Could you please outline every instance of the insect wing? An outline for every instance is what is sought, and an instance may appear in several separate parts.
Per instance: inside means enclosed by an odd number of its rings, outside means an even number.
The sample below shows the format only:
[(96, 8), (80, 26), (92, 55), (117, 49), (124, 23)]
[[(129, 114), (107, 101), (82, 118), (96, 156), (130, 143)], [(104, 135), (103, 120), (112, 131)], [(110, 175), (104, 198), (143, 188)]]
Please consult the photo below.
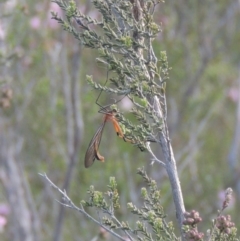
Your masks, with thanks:
[(100, 144), (103, 131), (105, 124), (105, 122), (103, 122), (103, 123), (98, 129), (90, 142), (90, 143), (86, 152), (85, 157), (85, 166), (86, 168), (90, 167), (93, 163), (95, 159), (95, 158), (99, 159), (100, 155), (98, 151), (98, 150)]

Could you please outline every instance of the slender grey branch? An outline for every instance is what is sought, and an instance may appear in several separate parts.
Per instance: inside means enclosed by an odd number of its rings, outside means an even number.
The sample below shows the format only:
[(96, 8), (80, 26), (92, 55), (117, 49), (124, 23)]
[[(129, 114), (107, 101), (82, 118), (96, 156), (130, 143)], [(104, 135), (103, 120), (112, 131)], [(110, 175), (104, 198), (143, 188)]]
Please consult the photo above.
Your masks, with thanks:
[(64, 202), (56, 201), (59, 203), (64, 206), (72, 209), (77, 211), (81, 213), (91, 220), (95, 223), (99, 225), (114, 236), (118, 238), (123, 241), (127, 240), (126, 239), (122, 237), (118, 234), (113, 231), (105, 226), (99, 221), (94, 218), (85, 211), (82, 205), (80, 206), (82, 207), (77, 207), (73, 202), (68, 196), (64, 189), (62, 190), (50, 180), (46, 174), (46, 173), (41, 174), (40, 172), (39, 175), (43, 177), (49, 184), (49, 185), (55, 189), (60, 193), (61, 193), (64, 199)]
[[(165, 166), (170, 182), (172, 189), (172, 193), (175, 206), (176, 210), (176, 214), (178, 223), (181, 230), (183, 241), (184, 234), (182, 229), (181, 229), (184, 218), (184, 214), (185, 210), (182, 192), (178, 175), (175, 157), (174, 156), (172, 148), (170, 141), (167, 124), (166, 121), (166, 117), (167, 109), (165, 95), (164, 97), (164, 104), (163, 106), (164, 110), (164, 114), (162, 112), (160, 108), (155, 108), (157, 112), (158, 111), (159, 111), (158, 115), (159, 117), (163, 115), (164, 125), (164, 132), (162, 131), (159, 132), (160, 145), (161, 145), (165, 159)], [(155, 98), (155, 102), (158, 102), (157, 98)], [(160, 106), (160, 104), (155, 104), (156, 106)]]
[(166, 166), (164, 162), (158, 159), (153, 152), (150, 146), (150, 145), (149, 141), (146, 145), (149, 153), (150, 153), (152, 157), (152, 161), (151, 164), (154, 164), (154, 162), (158, 162), (159, 163), (164, 167)]

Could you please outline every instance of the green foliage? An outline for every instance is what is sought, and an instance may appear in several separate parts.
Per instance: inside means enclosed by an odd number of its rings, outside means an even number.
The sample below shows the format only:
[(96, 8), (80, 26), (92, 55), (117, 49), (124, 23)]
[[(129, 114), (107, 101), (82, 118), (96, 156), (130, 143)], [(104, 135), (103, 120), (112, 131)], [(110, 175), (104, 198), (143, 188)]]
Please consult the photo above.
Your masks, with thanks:
[[(131, 203), (128, 204), (128, 208), (130, 209), (132, 213), (138, 215), (141, 221), (137, 221), (137, 226), (141, 233), (145, 236), (146, 240), (152, 240), (152, 233), (154, 234), (154, 240), (177, 240), (177, 238), (175, 237), (173, 225), (171, 222), (167, 223), (163, 208), (161, 204), (161, 199), (160, 190), (158, 190), (157, 186), (155, 181), (148, 177), (144, 169), (138, 169), (138, 173), (144, 180), (148, 187), (149, 188), (142, 188), (141, 192), (142, 198), (144, 202), (142, 207), (138, 208)], [(151, 226), (152, 232), (151, 232), (147, 231), (147, 226)]]
[[(106, 158), (105, 164), (97, 163), (89, 172), (83, 169), (83, 157), (89, 141), (102, 120), (102, 114), (97, 114), (98, 106), (94, 104), (97, 93), (91, 87), (101, 91), (102, 87), (107, 94), (102, 94), (99, 103), (108, 103), (118, 94), (125, 95), (137, 90), (140, 96), (134, 95), (132, 99), (139, 108), (132, 108), (132, 114), (124, 113), (121, 126), (127, 138), (134, 140), (141, 149), (145, 150), (145, 140), (153, 141), (149, 134), (153, 128), (161, 131), (163, 124), (161, 120), (157, 125), (143, 110), (148, 109), (148, 98), (141, 95), (141, 89), (150, 96), (155, 90), (146, 77), (134, 66), (127, 70), (128, 61), (119, 61), (120, 53), (116, 53), (115, 58), (110, 56), (111, 45), (118, 50), (127, 49), (130, 53), (142, 50), (146, 59), (146, 44), (134, 39), (132, 34), (120, 35), (116, 30), (117, 21), (108, 16), (109, 9), (106, 5), (107, 1), (95, 2), (103, 13), (104, 21), (97, 15), (98, 21), (82, 14), (79, 23), (73, 19), (77, 9), (85, 9), (84, 13), (96, 16), (96, 12), (87, 6), (90, 1), (77, 1), (77, 7), (74, 1), (69, 2), (67, 11), (68, 21), (64, 22), (66, 30), (71, 31), (76, 30), (77, 34), (87, 31), (86, 27), (100, 35), (103, 45), (93, 53), (92, 48), (77, 53), (81, 58), (81, 62), (76, 69), (72, 69), (75, 49), (79, 49), (79, 44), (72, 37), (65, 35), (58, 26), (53, 28), (50, 23), (49, 8), (50, 2), (37, 2), (28, 0), (23, 2), (1, 1), (1, 87), (8, 83), (13, 92), (10, 108), (1, 110), (1, 133), (14, 131), (15, 138), (8, 140), (9, 134), (2, 139), (9, 142), (10, 150), (19, 150), (16, 161), (23, 168), (24, 178), (29, 182), (32, 200), (36, 201), (36, 212), (41, 225), (39, 227), (43, 240), (51, 239), (58, 205), (36, 175), (40, 171), (46, 171), (61, 187), (66, 177), (66, 169), (69, 164), (67, 156), (66, 102), (63, 91), (63, 83), (67, 77), (71, 83), (72, 77), (80, 72), (79, 81), (81, 88), (79, 96), (79, 114), (83, 113), (84, 130), (81, 134), (82, 139), (80, 152), (71, 185), (71, 196), (77, 203), (91, 182), (100, 191), (114, 171), (118, 182), (118, 190), (121, 195), (121, 209), (116, 210), (119, 217), (129, 221), (125, 223), (121, 221), (123, 227), (133, 223), (128, 218), (129, 212), (123, 203), (135, 197), (137, 188), (143, 184), (132, 175), (137, 166), (150, 161), (147, 153), (142, 153), (116, 137), (112, 131), (112, 126), (107, 124), (102, 140), (101, 149)], [(236, 103), (229, 95), (229, 90), (237, 86), (239, 54), (239, 15), (233, 1), (229, 2), (224, 0), (216, 1), (208, 0), (201, 4), (198, 0), (192, 1), (169, 1), (164, 5), (155, 6), (156, 13), (154, 19), (164, 29), (152, 43), (158, 60), (157, 65), (150, 63), (146, 63), (148, 70), (155, 74), (155, 82), (159, 85), (158, 76), (160, 72), (162, 84), (155, 92), (167, 93), (169, 102), (168, 119), (173, 146), (177, 159), (186, 204), (189, 209), (196, 208), (196, 203), (205, 221), (201, 223), (201, 229), (207, 230), (209, 217), (213, 217), (215, 208), (218, 204), (219, 191), (228, 183), (236, 184), (235, 175), (228, 168), (227, 158), (234, 130)], [(89, 231), (95, 230), (91, 224), (86, 228), (86, 221), (69, 212), (66, 217), (63, 229), (63, 239), (75, 239), (80, 236), (89, 241), (94, 233)], [(162, 204), (167, 212), (169, 221), (176, 218), (175, 210), (171, 206), (171, 192), (165, 174), (155, 165), (148, 168), (149, 176), (156, 176), (156, 182), (161, 183)], [(121, 1), (122, 7), (121, 15), (123, 19), (132, 18), (130, 1)], [(160, 29), (152, 20), (152, 16), (142, 13), (146, 18), (146, 27), (155, 34)], [(240, 223), (238, 212), (233, 209), (238, 207), (237, 199), (230, 210), (238, 228)], [(89, 47), (97, 45), (96, 41), (91, 39), (91, 35), (85, 32), (84, 37)], [(7, 230), (12, 228), (11, 219), (1, 235), (2, 240), (8, 240)], [(141, 29), (133, 18), (129, 23), (134, 27), (127, 30)], [(92, 75), (92, 82), (87, 87), (85, 74)], [(173, 67), (165, 79), (163, 70)], [(0, 202), (5, 201), (5, 190), (2, 190)], [(209, 58), (202, 55), (206, 46)], [(128, 87), (120, 83), (124, 77)], [(122, 66), (124, 70), (120, 78), (116, 71), (121, 72)], [(31, 25), (37, 19), (39, 25)], [(99, 66), (93, 62), (96, 57)], [(166, 55), (162, 50), (167, 50), (167, 66)], [(151, 5), (153, 1), (143, 1)], [(212, 175), (217, 169), (218, 175)], [(107, 86), (103, 85), (108, 78)], [(187, 92), (189, 86), (194, 87)], [(131, 71), (137, 72), (131, 76)], [(136, 200), (135, 205), (140, 206)], [(128, 83), (130, 77), (132, 82)], [(110, 22), (115, 21), (115, 25)]]
[[(108, 215), (102, 217), (101, 222), (105, 227), (110, 229), (118, 233), (120, 229), (125, 232), (128, 237), (135, 236), (139, 240), (177, 240), (174, 233), (173, 223), (166, 221), (166, 216), (164, 213), (163, 208), (161, 204), (161, 196), (155, 181), (148, 177), (144, 169), (142, 168), (138, 170), (138, 174), (142, 177), (146, 184), (148, 188), (142, 188), (141, 194), (143, 202), (142, 207), (138, 208), (134, 204), (130, 203), (127, 204), (128, 208), (132, 213), (138, 217), (138, 221), (136, 221), (136, 228), (132, 228), (127, 221), (119, 221), (115, 215), (115, 212), (119, 205), (118, 201), (119, 199), (117, 187), (117, 183), (114, 177), (111, 177), (109, 181), (108, 189), (105, 193), (97, 191), (95, 191), (93, 186), (91, 186), (88, 192), (89, 197), (89, 201), (82, 201), (81, 203), (86, 207), (94, 207), (103, 213)], [(104, 197), (105, 195), (107, 199)]]
[(84, 206), (91, 207), (96, 207), (108, 212), (112, 212), (113, 211), (112, 208), (114, 208), (115, 209), (120, 207), (119, 202), (119, 198), (117, 188), (117, 184), (114, 177), (110, 177), (109, 181), (109, 185), (108, 187), (109, 189), (106, 194), (110, 200), (111, 201), (111, 205), (106, 201), (102, 192), (95, 191), (93, 186), (91, 186), (88, 192), (90, 198), (88, 202), (82, 201), (82, 204), (84, 204)]
[[(162, 52), (158, 63), (152, 50), (151, 43), (160, 30), (160, 26), (153, 22), (151, 15), (156, 3), (150, 1), (142, 8), (134, 6), (129, 2), (120, 1), (112, 8), (113, 2), (92, 1), (102, 15), (102, 21), (93, 20), (76, 9), (76, 6), (72, 3), (68, 3), (64, 1), (55, 1), (66, 13), (66, 20), (60, 17), (56, 13), (52, 13), (52, 18), (58, 21), (66, 31), (70, 32), (84, 47), (91, 48), (98, 50), (99, 55), (98, 62), (105, 65), (108, 70), (108, 75), (112, 74), (109, 80), (115, 88), (104, 86), (93, 81), (92, 77), (87, 77), (88, 83), (96, 89), (105, 92), (120, 95), (127, 95), (135, 106), (132, 112), (139, 123), (138, 125), (125, 118), (119, 111), (117, 118), (128, 131), (126, 138), (135, 145), (139, 147), (142, 151), (147, 150), (146, 141), (157, 142), (155, 136), (156, 130), (162, 130), (162, 124), (157, 115), (155, 110), (155, 106), (151, 104), (153, 96), (161, 99), (165, 89), (165, 83), (168, 78), (168, 71), (169, 71), (166, 53)], [(75, 28), (71, 23), (73, 19), (80, 27), (80, 31)], [(143, 15), (141, 21), (139, 21), (138, 11), (142, 11)], [(103, 33), (102, 35), (98, 34), (96, 30), (99, 27)], [(160, 74), (164, 75), (161, 80)], [(144, 53), (139, 55), (142, 51)]]
[[(118, 202), (119, 198), (117, 187), (117, 183), (114, 177), (109, 178), (108, 190), (104, 193), (96, 190), (91, 186), (88, 192), (89, 197), (89, 201), (82, 201), (81, 203), (86, 207), (97, 208), (100, 217), (101, 213), (106, 214), (99, 221), (107, 230), (110, 229), (113, 235), (119, 235), (121, 234), (120, 230), (125, 232), (126, 236), (132, 240), (152, 240), (167, 241), (180, 240), (175, 233), (173, 223), (166, 220), (167, 217), (164, 212), (164, 209), (161, 203), (162, 196), (160, 191), (158, 188), (155, 180), (149, 178), (144, 168), (139, 168), (137, 173), (141, 176), (144, 181), (146, 186), (141, 189), (141, 193), (142, 203), (141, 207), (138, 207), (131, 202), (126, 205), (132, 214), (137, 216), (137, 220), (134, 228), (129, 225), (129, 221), (120, 221), (115, 214), (119, 206)], [(199, 241), (203, 240), (214, 241), (240, 241), (237, 237), (237, 230), (234, 223), (231, 220), (230, 215), (224, 216), (221, 213), (228, 207), (232, 197), (232, 190), (228, 188), (225, 194), (225, 199), (222, 205), (222, 209), (218, 213), (217, 218), (213, 220), (212, 226), (206, 233), (206, 239), (204, 233), (198, 231), (197, 225), (202, 221), (202, 219), (197, 211), (193, 210), (185, 213), (184, 228), (184, 236), (186, 241)]]
[[(91, 18), (78, 11), (73, 3), (69, 4), (63, 1), (55, 1), (66, 12), (67, 20), (60, 18), (57, 14), (53, 13), (52, 17), (62, 24), (63, 28), (72, 34), (85, 47), (97, 50), (99, 57), (97, 61), (105, 66), (108, 71), (109, 81), (113, 86), (97, 84), (92, 78), (87, 77), (88, 83), (94, 88), (101, 91), (121, 95), (127, 95), (134, 105), (132, 111), (136, 121), (131, 121), (118, 111), (116, 118), (124, 126), (125, 132), (125, 137), (133, 144), (139, 147), (142, 151), (147, 150), (146, 142), (157, 142), (156, 133), (163, 131), (167, 113), (165, 96), (166, 92), (166, 82), (169, 78), (169, 67), (166, 52), (160, 50), (158, 61), (152, 50), (151, 44), (153, 40), (160, 31), (160, 27), (153, 22), (150, 9), (154, 9), (156, 2), (152, 1), (147, 1), (142, 11), (130, 4), (131, 1), (127, 2), (121, 1), (116, 6), (112, 0), (107, 2), (99, 1), (92, 1), (101, 14), (102, 20), (98, 21)], [(181, 109), (185, 106), (189, 94), (195, 86), (202, 70), (210, 57), (206, 56), (206, 62), (201, 62), (202, 60), (194, 49), (194, 44), (196, 44), (196, 38), (189, 30), (188, 36), (193, 39), (193, 43), (189, 48), (191, 51), (191, 58), (195, 60), (190, 62), (189, 69), (197, 75), (192, 77), (193, 81), (189, 85), (184, 83), (180, 85), (175, 81), (174, 85), (176, 92), (183, 93), (183, 97), (180, 102)], [(195, 120), (204, 115), (204, 110), (199, 108), (199, 102), (204, 100), (205, 95), (200, 92), (196, 97), (189, 100), (190, 111), (194, 113), (190, 116)], [(180, 63), (180, 68), (175, 74), (176, 79), (180, 77), (187, 80), (189, 76), (183, 71), (184, 66)], [(217, 87), (219, 83), (208, 83), (204, 82), (203, 87), (205, 93), (212, 90), (210, 87)], [(178, 58), (182, 61), (185, 51), (178, 47)], [(189, 129), (189, 123), (193, 120), (188, 118), (190, 120), (183, 123)], [(156, 229), (160, 229), (162, 222), (158, 222)], [(77, 29), (71, 22), (74, 21), (79, 25)], [(178, 99), (178, 93), (173, 93), (172, 96)], [(219, 91), (216, 95), (216, 100), (221, 94)], [(145, 231), (145, 225), (140, 226)], [(153, 95), (159, 100), (152, 99)], [(180, 110), (180, 115), (185, 114)], [(186, 43), (182, 43), (184, 49)], [(208, 74), (211, 76), (211, 70)], [(160, 105), (155, 103), (159, 101)], [(151, 235), (147, 235), (149, 239)]]

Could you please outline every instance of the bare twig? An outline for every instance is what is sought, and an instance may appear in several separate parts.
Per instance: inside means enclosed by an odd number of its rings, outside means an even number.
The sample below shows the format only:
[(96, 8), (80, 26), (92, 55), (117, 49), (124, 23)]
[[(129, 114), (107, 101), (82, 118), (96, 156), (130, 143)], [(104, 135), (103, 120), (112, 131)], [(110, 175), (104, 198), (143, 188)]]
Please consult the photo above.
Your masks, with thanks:
[(156, 156), (153, 152), (150, 146), (150, 143), (149, 142), (146, 144), (148, 152), (151, 154), (152, 158), (151, 166), (152, 164), (153, 166), (154, 162), (157, 162), (165, 167), (166, 166), (164, 162), (158, 159)]

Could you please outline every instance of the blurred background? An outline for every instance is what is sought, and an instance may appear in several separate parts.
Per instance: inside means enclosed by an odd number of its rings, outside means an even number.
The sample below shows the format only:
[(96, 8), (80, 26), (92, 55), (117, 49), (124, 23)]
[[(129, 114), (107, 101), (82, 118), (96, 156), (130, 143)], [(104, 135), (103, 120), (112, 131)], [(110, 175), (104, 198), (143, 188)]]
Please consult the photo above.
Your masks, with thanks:
[[(111, 125), (107, 124), (104, 131), (100, 148), (100, 153), (105, 156), (105, 163), (96, 162), (89, 170), (84, 168), (84, 156), (90, 140), (101, 123), (103, 117), (98, 112), (99, 108), (95, 103), (98, 93), (87, 84), (85, 75), (92, 75), (95, 82), (105, 84), (107, 71), (96, 63), (97, 52), (87, 49), (82, 49), (80, 44), (55, 21), (51, 19), (51, 11), (62, 13), (58, 6), (49, 0), (38, 1), (26, 0), (1, 0), (0, 5), (0, 175), (0, 235), (2, 241), (33, 240), (90, 240), (103, 232), (99, 227), (78, 213), (61, 207), (55, 200), (61, 197), (37, 174), (46, 172), (50, 179), (61, 188), (65, 188), (72, 199), (77, 205), (87, 197), (86, 193), (90, 185), (94, 185), (97, 190), (105, 191), (110, 176), (115, 176), (118, 183), (121, 208), (117, 214), (118, 218), (134, 226), (136, 219), (127, 209), (126, 202), (132, 202), (138, 206), (142, 203), (140, 196), (140, 188), (144, 186), (143, 180), (136, 173), (138, 167), (144, 166), (149, 176), (156, 180), (162, 192), (162, 204), (170, 221), (176, 218), (167, 176), (163, 168), (156, 163), (152, 167), (150, 156), (116, 137)], [(156, 22), (162, 25), (162, 31), (154, 42), (155, 53), (158, 57), (161, 51), (166, 51), (171, 69), (167, 85), (168, 119), (169, 129), (182, 187), (186, 209), (199, 211), (204, 221), (199, 227), (204, 233), (221, 207), (224, 197), (224, 191), (228, 186), (234, 189), (234, 198), (225, 213), (231, 215), (239, 229), (240, 217), (237, 211), (240, 207), (240, 25), (240, 1), (184, 0), (169, 0), (164, 4), (159, 4), (156, 10), (155, 17)], [(89, 1), (78, 1), (77, 5), (82, 12), (94, 18), (100, 17)], [(131, 110), (131, 104), (125, 97), (120, 104), (122, 110), (127, 113)], [(103, 94), (99, 100), (102, 105), (111, 103), (113, 97)], [(161, 150), (153, 145), (156, 155), (161, 156)], [(96, 212), (88, 210), (93, 216), (98, 217)], [(106, 235), (102, 238), (113, 240), (111, 236)]]

